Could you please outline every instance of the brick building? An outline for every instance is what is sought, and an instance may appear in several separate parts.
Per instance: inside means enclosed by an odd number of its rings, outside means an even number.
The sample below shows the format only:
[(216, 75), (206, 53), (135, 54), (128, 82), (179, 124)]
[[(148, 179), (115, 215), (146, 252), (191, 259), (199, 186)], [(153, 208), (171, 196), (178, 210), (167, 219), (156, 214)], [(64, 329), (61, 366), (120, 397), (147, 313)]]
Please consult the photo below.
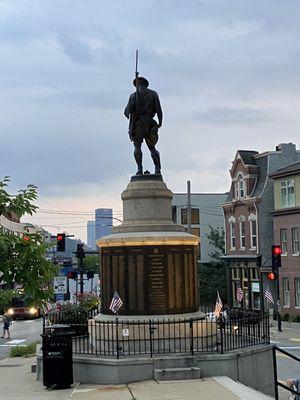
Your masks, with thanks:
[[(223, 208), (225, 222), (226, 244), (225, 243), (227, 265), (228, 293), (229, 305), (242, 306), (251, 309), (261, 309), (265, 302), (264, 291), (268, 287), (275, 297), (275, 286), (273, 282), (268, 282), (266, 274), (271, 271), (272, 262), (271, 257), (271, 247), (274, 243), (273, 232), (273, 218), (271, 214), (274, 208), (273, 180), (268, 177), (280, 168), (294, 162), (300, 161), (300, 154), (293, 143), (277, 145), (276, 151), (265, 152), (260, 154), (256, 151), (238, 150), (230, 170), (232, 182), (231, 187)], [(237, 291), (240, 287), (243, 292), (243, 298), (240, 303), (237, 299)]]
[(278, 170), (268, 176), (274, 180), (274, 209), (273, 213), (274, 239), (275, 244), (280, 244), (282, 249), (282, 266), (279, 270), (280, 302), (282, 306), (281, 313), (290, 315), (291, 317), (300, 316), (300, 162), (296, 162)]

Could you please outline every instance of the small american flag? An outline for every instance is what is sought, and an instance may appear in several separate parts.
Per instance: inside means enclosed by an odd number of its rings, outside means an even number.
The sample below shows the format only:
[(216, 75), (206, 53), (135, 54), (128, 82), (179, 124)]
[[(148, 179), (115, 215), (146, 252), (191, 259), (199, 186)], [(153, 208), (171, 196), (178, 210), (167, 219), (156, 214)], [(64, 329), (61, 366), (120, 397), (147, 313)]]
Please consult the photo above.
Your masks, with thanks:
[(219, 317), (223, 307), (223, 305), (218, 291), (217, 293), (217, 297), (214, 313), (216, 317)]
[(240, 286), (239, 288), (238, 286), (237, 291), (237, 292), (236, 296), (238, 301), (241, 302), (244, 296), (244, 292), (243, 291)]
[(271, 291), (267, 288), (265, 292), (265, 296), (267, 300), (269, 303), (273, 303), (274, 304), (273, 296), (272, 295)]
[(123, 302), (121, 298), (117, 292), (118, 291), (115, 291), (109, 308), (112, 312), (116, 314), (122, 306), (123, 304)]

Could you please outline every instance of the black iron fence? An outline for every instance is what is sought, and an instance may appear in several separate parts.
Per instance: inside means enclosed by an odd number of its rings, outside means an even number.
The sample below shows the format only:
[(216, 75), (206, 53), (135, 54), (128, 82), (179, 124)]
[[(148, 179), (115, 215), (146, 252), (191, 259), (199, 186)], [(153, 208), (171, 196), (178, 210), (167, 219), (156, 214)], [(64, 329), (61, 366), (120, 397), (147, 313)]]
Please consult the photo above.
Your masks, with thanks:
[(53, 313), (44, 318), (44, 327), (54, 324), (68, 324), (73, 334), (73, 353), (80, 354), (97, 355), (120, 358), (124, 356), (139, 355), (144, 355), (152, 357), (159, 354), (172, 354), (179, 353), (192, 355), (205, 352), (216, 352), (223, 353), (232, 350), (270, 343), (269, 316), (254, 312), (232, 310), (216, 319), (208, 312), (204, 318), (177, 318), (137, 320), (125, 320), (120, 316), (107, 321), (96, 321), (92, 318), (97, 314), (97, 310), (89, 312), (78, 311)]
[(88, 334), (84, 337), (73, 337), (73, 352), (77, 354), (84, 354), (110, 356), (115, 357), (135, 355), (147, 355), (152, 357), (158, 354), (165, 354), (184, 353), (193, 355), (197, 353), (208, 352), (218, 352), (222, 353), (232, 350), (270, 343), (269, 328), (269, 319), (267, 315), (257, 319), (246, 317), (236, 320), (219, 318), (215, 321), (208, 319), (181, 319), (122, 321), (117, 318), (113, 321), (88, 321)]
[(45, 316), (43, 318), (43, 326), (45, 327), (50, 325), (63, 324), (70, 326), (70, 331), (72, 331), (74, 336), (85, 336), (89, 334), (88, 321), (90, 320), (100, 312), (97, 309), (88, 311), (70, 309), (70, 310), (55, 312), (50, 312)]

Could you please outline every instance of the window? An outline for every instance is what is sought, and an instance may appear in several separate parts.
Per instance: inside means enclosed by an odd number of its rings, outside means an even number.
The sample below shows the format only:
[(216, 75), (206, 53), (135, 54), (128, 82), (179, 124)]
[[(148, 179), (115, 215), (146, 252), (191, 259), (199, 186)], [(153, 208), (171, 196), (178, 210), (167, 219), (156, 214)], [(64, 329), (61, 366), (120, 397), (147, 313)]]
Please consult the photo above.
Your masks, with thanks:
[(235, 248), (235, 224), (234, 222), (230, 222), (230, 229), (231, 249), (234, 250)]
[(283, 297), (283, 306), (289, 308), (290, 306), (290, 295), (289, 282), (288, 278), (282, 278)]
[(241, 173), (240, 172), (237, 176), (237, 180), (235, 183), (235, 196), (237, 199), (240, 198), (244, 198), (246, 195), (246, 186), (243, 174)]
[(299, 241), (299, 228), (295, 227), (293, 228), (292, 229), (292, 240), (293, 250), (293, 254), (299, 254), (300, 250)]
[[(192, 208), (191, 211), (191, 224), (199, 224), (200, 222), (199, 209), (197, 208)], [(181, 211), (181, 224), (186, 225), (188, 224), (188, 215), (187, 208), (182, 208)]]
[(257, 227), (256, 220), (251, 220), (250, 223), (250, 244), (252, 249), (255, 249), (257, 245)]
[(245, 221), (241, 221), (240, 224), (240, 247), (241, 249), (245, 249)]
[(287, 254), (287, 230), (286, 228), (282, 228), (281, 230), (280, 228), (280, 240), (282, 252), (282, 254)]
[(295, 278), (295, 305), (296, 307), (300, 307), (300, 278)]
[(294, 179), (289, 179), (285, 181), (282, 181), (281, 184), (281, 205), (283, 208), (287, 207), (291, 207), (295, 206), (295, 194), (294, 183)]

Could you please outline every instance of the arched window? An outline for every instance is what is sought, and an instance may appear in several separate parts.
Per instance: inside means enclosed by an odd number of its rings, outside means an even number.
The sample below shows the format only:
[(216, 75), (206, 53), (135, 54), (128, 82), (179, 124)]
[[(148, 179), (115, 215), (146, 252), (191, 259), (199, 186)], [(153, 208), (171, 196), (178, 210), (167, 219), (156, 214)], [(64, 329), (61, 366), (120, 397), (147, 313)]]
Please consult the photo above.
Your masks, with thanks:
[(239, 172), (236, 179), (235, 186), (235, 196), (237, 199), (246, 197), (246, 183), (244, 177), (244, 175), (240, 172)]

